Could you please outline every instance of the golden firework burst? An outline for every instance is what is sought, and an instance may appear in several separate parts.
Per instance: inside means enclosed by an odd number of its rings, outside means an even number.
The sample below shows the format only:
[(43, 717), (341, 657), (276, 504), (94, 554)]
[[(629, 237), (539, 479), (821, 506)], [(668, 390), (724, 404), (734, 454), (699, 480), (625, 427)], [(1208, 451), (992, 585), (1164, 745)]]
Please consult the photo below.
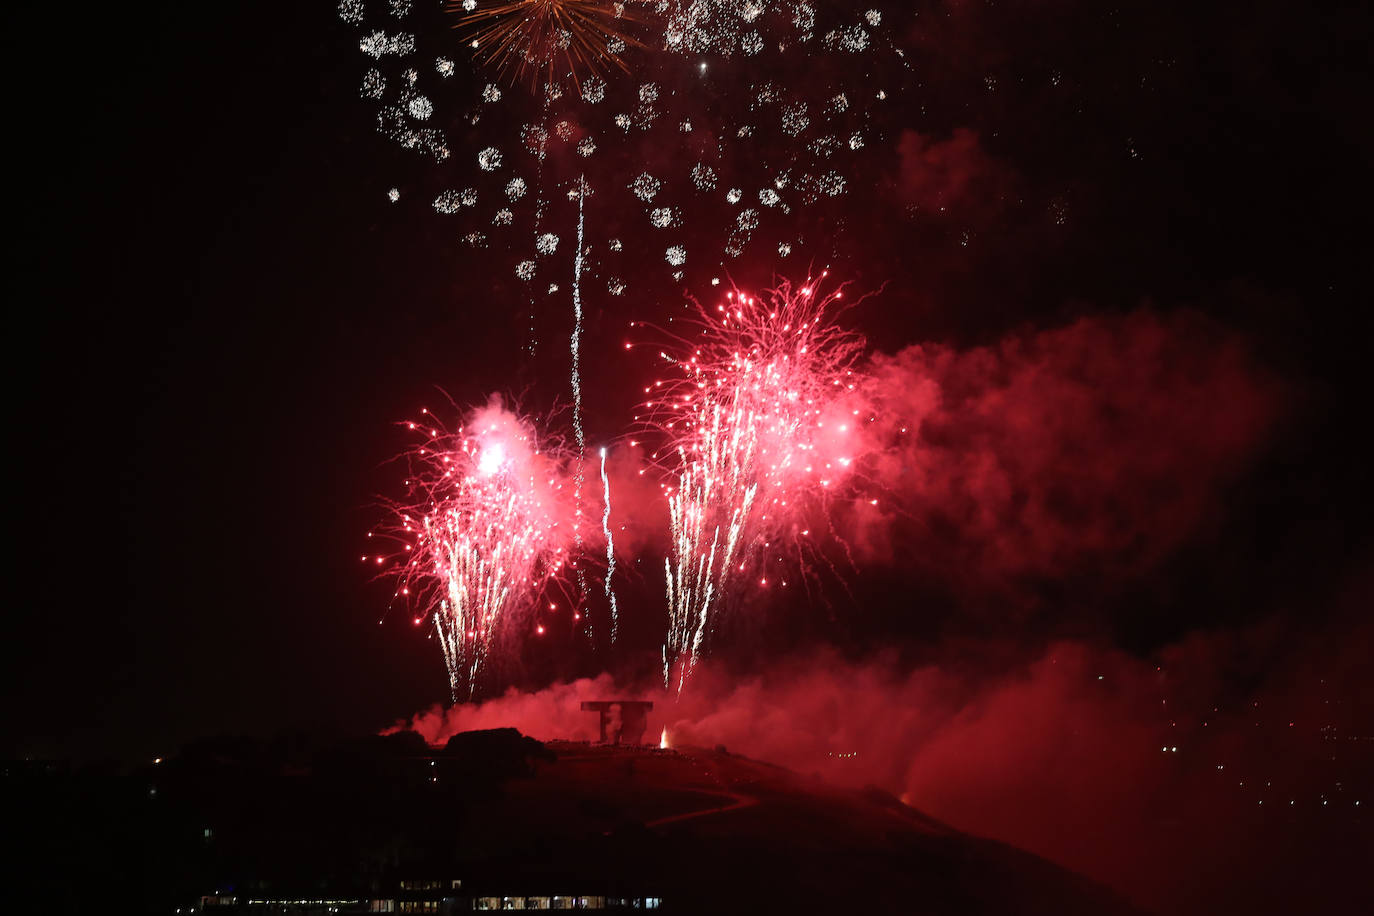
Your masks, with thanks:
[(597, 74), (616, 68), (629, 72), (618, 51), (629, 46), (643, 46), (630, 32), (634, 19), (625, 4), (608, 0), (494, 0), (472, 4), (457, 0), (449, 0), (448, 9), (460, 17), (453, 27), (461, 31), (480, 65), (490, 66), (512, 82), (526, 80), (536, 87), (544, 83), (556, 83), (566, 76), (579, 86), (584, 75)]

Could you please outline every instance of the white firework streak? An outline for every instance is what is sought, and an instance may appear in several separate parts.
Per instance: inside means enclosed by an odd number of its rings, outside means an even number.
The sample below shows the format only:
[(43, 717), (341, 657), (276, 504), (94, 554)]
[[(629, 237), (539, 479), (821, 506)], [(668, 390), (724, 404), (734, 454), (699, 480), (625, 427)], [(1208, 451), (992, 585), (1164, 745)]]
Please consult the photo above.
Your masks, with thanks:
[[(549, 101), (546, 95), (544, 102), (543, 117), (541, 122), (538, 147), (536, 155), (536, 205), (533, 224), (534, 236), (536, 243), (541, 233), (542, 222), (546, 204), (543, 181), (543, 168), (546, 152), (549, 116)], [(527, 350), (531, 357), (535, 356), (538, 346), (538, 340), (536, 334), (536, 306), (532, 283), (528, 289), (529, 303), (529, 335)]]
[[(427, 540), (447, 547), (446, 565), (448, 571), (446, 593), (434, 618), (449, 675), (452, 700), (456, 702), (460, 685), (467, 683), (470, 698), (475, 690), (477, 674), (484, 662), (498, 621), (510, 595), (517, 568), (523, 570), (521, 547), (510, 547), (494, 536), (506, 520), (518, 520), (524, 509), (513, 495), (500, 504), (478, 534), (453, 536), (453, 532), (463, 530), (458, 511), (451, 512), (449, 520), (425, 518), (424, 527)], [(497, 545), (488, 555), (482, 547), (493, 542)]]
[(614, 545), (610, 522), (611, 507), (610, 502), (610, 486), (605, 467), (606, 450), (603, 446), (600, 450), (601, 468), (601, 477), (603, 484), (603, 492), (604, 510), (602, 520), (604, 534), (607, 546), (607, 570), (604, 581), (605, 593), (609, 601), (611, 616), (611, 643), (615, 644), (618, 634), (618, 607), (612, 584), (615, 567)]
[[(758, 443), (757, 426), (761, 418), (735, 397), (732, 409), (714, 403), (709, 409), (709, 422), (703, 424), (699, 434), (700, 452), (691, 459), (683, 449), (679, 453), (685, 468), (679, 479), (679, 489), (669, 498), (673, 556), (665, 561), (670, 628), (663, 652), (665, 686), (671, 686), (673, 665), (678, 665), (678, 692), (702, 655), (709, 632), (713, 602), (718, 602), (733, 579), (758, 488), (755, 469)], [(709, 548), (704, 546), (707, 535), (711, 538)]]
[[(580, 373), (580, 343), (583, 316), (580, 294), (580, 277), (582, 270), (584, 238), (584, 203), (586, 188), (584, 176), (579, 176), (578, 191), (578, 209), (577, 250), (575, 254), (572, 296), (574, 308), (574, 326), (570, 342), (572, 366), (571, 371), (571, 383), (574, 404), (573, 421), (578, 451), (574, 490), (575, 508), (574, 536), (575, 546), (579, 552), (582, 546), (581, 524), (582, 506), (582, 490), (584, 482), (585, 435), (582, 419), (582, 397)], [(585, 574), (580, 564), (577, 568), (579, 600), (586, 594)], [(593, 635), (593, 627), (588, 614), (587, 633), (590, 640)]]

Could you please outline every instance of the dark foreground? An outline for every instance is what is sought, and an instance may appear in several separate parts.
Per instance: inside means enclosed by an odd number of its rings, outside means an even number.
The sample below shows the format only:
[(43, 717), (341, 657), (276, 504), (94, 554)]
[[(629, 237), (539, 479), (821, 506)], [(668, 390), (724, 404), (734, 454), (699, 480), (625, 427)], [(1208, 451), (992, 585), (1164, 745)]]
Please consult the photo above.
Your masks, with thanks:
[(715, 750), (542, 744), (510, 730), (459, 734), (440, 751), (410, 733), (323, 746), (299, 740), (266, 743), (235, 739), (200, 742), (176, 758), (132, 770), (8, 763), (4, 790), (16, 835), (25, 837), (26, 876), (36, 903), (44, 912), (350, 912), (455, 912), (491, 908), (649, 908), (671, 913), (833, 912), (1110, 914), (1132, 911), (1109, 891), (1043, 860), (1002, 844), (968, 836), (920, 814), (883, 792), (840, 790), (817, 779)]

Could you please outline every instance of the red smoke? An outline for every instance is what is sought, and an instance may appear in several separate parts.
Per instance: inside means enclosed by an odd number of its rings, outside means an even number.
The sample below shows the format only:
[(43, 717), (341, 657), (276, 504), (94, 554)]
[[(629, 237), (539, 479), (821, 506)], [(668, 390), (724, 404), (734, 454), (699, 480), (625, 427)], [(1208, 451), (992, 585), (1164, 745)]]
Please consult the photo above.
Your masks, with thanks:
[[(772, 659), (745, 678), (706, 662), (681, 698), (665, 695), (659, 682), (619, 686), (607, 675), (443, 711), (436, 707), (406, 723), (435, 744), (466, 729), (511, 726), (538, 738), (595, 739), (597, 719), (579, 710), (581, 701), (622, 697), (654, 700), (648, 735), (667, 727), (671, 743), (716, 746), (853, 784), (874, 783), (959, 828), (1012, 842), (1117, 887), (1149, 906), (1203, 909), (1239, 900), (1233, 885), (1246, 862), (1312, 855), (1239, 818), (1252, 802), (1217, 765), (1243, 768), (1265, 760), (1297, 779), (1305, 771), (1302, 754), (1282, 760), (1255, 743), (1250, 700), (1294, 693), (1293, 671), (1312, 665), (1274, 627), (1260, 627), (1245, 635), (1195, 636), (1146, 660), (1081, 642), (1059, 642), (1035, 653), (1016, 635), (983, 644), (969, 657), (1000, 660), (971, 666), (954, 661), (913, 669), (894, 654), (855, 663), (827, 653)], [(1015, 333), (994, 344), (965, 351), (931, 344), (873, 357), (863, 391), (869, 416), (859, 473), (881, 498), (876, 509), (863, 500), (835, 526), (850, 545), (860, 574), (879, 565), (901, 569), (914, 586), (940, 580), (964, 599), (992, 596), (1000, 607), (1019, 601), (1024, 579), (1135, 583), (1223, 518), (1227, 491), (1263, 447), (1284, 406), (1281, 386), (1252, 357), (1244, 342), (1201, 315), (1146, 311), (1082, 319), (1057, 329)], [(654, 488), (612, 484), (619, 519), (637, 522), (621, 546), (649, 550), (665, 512)], [(611, 468), (618, 479), (639, 478), (631, 451)]]
[(883, 522), (868, 521), (854, 532), (873, 559), (961, 572), (1001, 583), (1018, 576), (1061, 576), (1091, 568), (1095, 575), (1118, 578), (1141, 573), (1195, 534), (1221, 502), (1224, 490), (1264, 441), (1281, 405), (1278, 385), (1252, 360), (1244, 344), (1199, 314), (1141, 311), (1119, 317), (1085, 318), (1060, 329), (1015, 334), (991, 346), (962, 351), (940, 346), (916, 346), (874, 359), (870, 390), (878, 437), (891, 444), (872, 455), (872, 477), (890, 496)]
[[(891, 355), (878, 353), (857, 374), (868, 378), (858, 403), (865, 420), (853, 450), (863, 483), (855, 507), (836, 520), (836, 528), (854, 549), (859, 571), (892, 565), (944, 580), (954, 576), (995, 590), (1023, 577), (1059, 577), (1084, 572), (1116, 582), (1139, 575), (1206, 530), (1223, 504), (1226, 486), (1238, 479), (1263, 445), (1285, 406), (1281, 385), (1251, 355), (1244, 340), (1197, 313), (1142, 310), (1123, 315), (1085, 318), (1056, 329), (1018, 332), (990, 345), (960, 351), (943, 345), (917, 345)], [(617, 547), (626, 554), (660, 551), (666, 540), (667, 505), (636, 449), (613, 451), (609, 465), (616, 524), (628, 526)]]
[(956, 128), (947, 140), (938, 140), (911, 130), (903, 130), (898, 147), (900, 160), (899, 193), (904, 201), (927, 213), (947, 213), (981, 225), (1002, 207), (1013, 187), (1015, 175), (1010, 168), (994, 159), (985, 151), (976, 132), (966, 128)]
[[(658, 683), (638, 689), (617, 684), (607, 675), (443, 711), (437, 707), (405, 723), (436, 745), (462, 729), (512, 726), (541, 739), (595, 740), (598, 717), (580, 711), (580, 701), (621, 698), (653, 699), (646, 737), (652, 743), (666, 726), (672, 746), (726, 746), (728, 750), (852, 786), (876, 785), (961, 830), (1010, 842), (1118, 888), (1145, 906), (1165, 911), (1210, 912), (1246, 904), (1318, 899), (1325, 875), (1355, 874), (1359, 846), (1269, 813), (1291, 797), (1322, 818), (1319, 792), (1343, 804), (1318, 829), (1349, 830), (1352, 798), (1368, 785), (1334, 789), (1315, 761), (1330, 752), (1320, 737), (1331, 712), (1322, 683), (1355, 683), (1361, 640), (1311, 639), (1299, 645), (1275, 626), (1261, 626), (1245, 633), (1192, 637), (1146, 661), (1081, 643), (1057, 643), (1030, 661), (994, 672), (935, 666), (906, 671), (891, 657), (851, 663), (829, 653), (782, 660), (748, 678), (725, 674), (708, 659), (681, 697), (665, 695)], [(1233, 687), (1260, 670), (1270, 672), (1243, 692)], [(1255, 807), (1256, 797), (1268, 797), (1272, 808)]]

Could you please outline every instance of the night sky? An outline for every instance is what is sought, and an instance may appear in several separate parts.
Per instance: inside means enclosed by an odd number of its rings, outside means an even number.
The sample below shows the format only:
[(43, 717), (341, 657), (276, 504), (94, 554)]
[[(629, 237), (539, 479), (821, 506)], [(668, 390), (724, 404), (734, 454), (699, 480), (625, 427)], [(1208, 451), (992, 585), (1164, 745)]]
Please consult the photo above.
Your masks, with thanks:
[[(1122, 704), (1140, 708), (1148, 672), (1174, 665), (1192, 708), (1217, 707), (1238, 732), (1247, 703), (1277, 704), (1310, 735), (1335, 722), (1350, 735), (1374, 735), (1369, 646), (1371, 477), (1363, 441), (1368, 409), (1369, 15), (1261, 1), (1240, 14), (1187, 3), (943, 2), (887, 10), (885, 24), (914, 68), (875, 126), (842, 207), (796, 217), (816, 244), (786, 262), (761, 243), (716, 273), (748, 286), (826, 266), (865, 298), (843, 320), (867, 336), (889, 414), (924, 417), (923, 440), (883, 473), (903, 512), (878, 529), (845, 528), (859, 547), (858, 567), (816, 601), (770, 598), (721, 632), (710, 696), (727, 697), (735, 680), (828, 658), (836, 671), (878, 668), (898, 705), (917, 671), (959, 672), (944, 701), (1032, 684), (1051, 655), (1119, 681)], [(395, 424), (423, 406), (482, 404), (494, 390), (542, 413), (567, 403), (567, 297), (539, 297), (540, 351), (528, 355), (526, 292), (510, 271), (515, 254), (463, 245), (461, 224), (428, 204), (452, 174), (374, 131), (376, 106), (358, 95), (369, 60), (330, 4), (169, 5), (83, 12), (79, 21), (42, 25), (11, 88), (10, 140), (20, 200), (10, 282), (13, 485), (20, 490), (6, 644), (5, 741), (9, 755), (150, 758), (206, 733), (371, 732), (448, 698), (438, 648), (401, 613), (377, 626), (392, 591), (357, 561), (396, 473), (383, 463), (408, 445)], [(651, 360), (621, 351), (629, 320), (664, 321), (711, 271), (673, 283), (659, 261), (626, 266), (624, 297), (589, 284), (586, 393), (590, 442), (613, 442), (629, 430), (634, 394), (654, 376)], [(651, 680), (662, 632), (660, 549), (642, 538), (626, 558), (649, 568), (622, 595), (628, 637), (613, 653), (594, 653), (562, 621), (495, 685), (533, 690), (606, 670), (625, 684)], [(705, 119), (742, 62), (673, 102)], [(939, 794), (951, 764), (887, 779)], [(1061, 684), (1032, 695), (1069, 717), (1084, 709)], [(652, 170), (675, 151), (616, 148)], [(689, 267), (705, 256), (711, 231), (693, 222)], [(895, 756), (924, 754), (935, 740), (917, 729)], [(1104, 703), (1083, 717), (1107, 730), (1123, 721)], [(449, 38), (418, 2), (430, 49)], [(476, 87), (455, 40), (456, 86)], [(482, 133), (453, 128), (461, 149), (483, 146)], [(940, 386), (939, 404), (920, 401), (918, 379)], [(1122, 767), (1120, 785), (1154, 778)]]

